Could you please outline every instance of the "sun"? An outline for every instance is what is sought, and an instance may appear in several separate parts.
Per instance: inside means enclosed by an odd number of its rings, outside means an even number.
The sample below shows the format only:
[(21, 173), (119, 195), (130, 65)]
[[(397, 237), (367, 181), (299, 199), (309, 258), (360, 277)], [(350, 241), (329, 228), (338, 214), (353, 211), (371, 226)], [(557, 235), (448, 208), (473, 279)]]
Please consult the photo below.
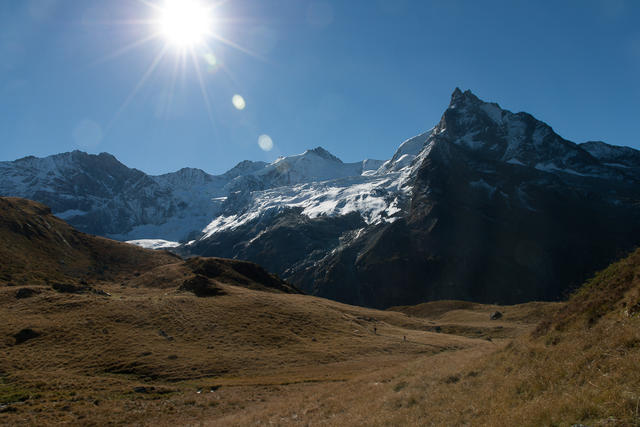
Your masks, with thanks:
[(189, 48), (202, 43), (213, 34), (213, 21), (212, 10), (197, 0), (166, 0), (160, 9), (157, 23), (159, 32), (167, 42), (181, 49)]
[[(219, 70), (236, 84), (237, 80), (233, 74), (217, 56), (216, 51), (224, 45), (262, 61), (267, 61), (262, 56), (224, 36), (222, 30), (232, 22), (237, 23), (243, 21), (226, 17), (223, 9), (219, 8), (229, 0), (135, 0), (148, 8), (149, 15), (142, 19), (134, 19), (125, 23), (142, 27), (147, 30), (147, 35), (121, 47), (116, 51), (98, 60), (95, 64), (115, 58), (152, 43), (156, 53), (150, 63), (115, 114), (107, 127), (111, 127), (159, 67), (169, 62), (173, 62), (166, 100), (167, 107), (172, 101), (177, 82), (180, 76), (187, 77), (187, 67), (194, 71), (190, 76), (197, 79), (212, 126), (215, 120), (207, 82)], [(243, 96), (236, 94), (231, 98), (231, 104), (238, 110), (243, 110), (247, 105)], [(270, 148), (269, 141), (262, 137), (262, 146)], [(114, 25), (121, 25), (123, 21), (115, 21)]]

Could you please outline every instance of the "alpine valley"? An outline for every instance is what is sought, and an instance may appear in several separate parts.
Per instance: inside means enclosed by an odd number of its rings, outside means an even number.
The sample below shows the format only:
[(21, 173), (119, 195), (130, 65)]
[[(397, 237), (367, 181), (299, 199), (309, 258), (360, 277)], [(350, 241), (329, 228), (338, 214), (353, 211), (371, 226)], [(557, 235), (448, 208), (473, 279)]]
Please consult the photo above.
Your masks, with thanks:
[(50, 206), (54, 214), (84, 232), (132, 242), (148, 248), (169, 248), (179, 254), (233, 258), (256, 262), (305, 292), (351, 304), (380, 308), (414, 304), (435, 299), (460, 299), (488, 303), (509, 303), (558, 299), (599, 270), (640, 244), (640, 151), (595, 141), (578, 144), (563, 139), (549, 126), (526, 113), (513, 113), (456, 88), (440, 121), (433, 128), (402, 143), (391, 159), (345, 163), (320, 147), (270, 163), (243, 161), (222, 175), (211, 175), (201, 170), (188, 168), (155, 177), (125, 166), (110, 154), (92, 155), (77, 151), (42, 158), (28, 157), (11, 162), (0, 162), (0, 195), (28, 198)]

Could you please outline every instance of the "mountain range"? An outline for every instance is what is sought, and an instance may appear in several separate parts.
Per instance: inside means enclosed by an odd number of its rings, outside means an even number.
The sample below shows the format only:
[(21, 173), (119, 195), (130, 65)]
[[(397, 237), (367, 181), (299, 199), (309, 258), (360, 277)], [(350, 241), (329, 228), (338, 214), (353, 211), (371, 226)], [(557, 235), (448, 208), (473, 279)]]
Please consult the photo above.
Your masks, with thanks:
[(0, 195), (29, 198), (49, 205), (54, 213), (80, 230), (156, 248), (170, 247), (179, 254), (213, 256), (250, 260), (260, 264), (306, 292), (344, 302), (375, 307), (412, 304), (433, 299), (454, 298), (484, 302), (515, 303), (537, 299), (555, 299), (640, 243), (640, 151), (595, 141), (578, 144), (562, 139), (551, 127), (526, 113), (512, 113), (493, 103), (484, 102), (469, 91), (455, 90), (439, 123), (431, 129), (402, 143), (391, 159), (345, 163), (321, 147), (269, 163), (244, 161), (222, 175), (211, 175), (199, 169), (186, 169), (155, 177), (125, 166), (110, 154), (92, 155), (77, 151), (41, 158), (29, 157), (10, 162), (0, 162)]

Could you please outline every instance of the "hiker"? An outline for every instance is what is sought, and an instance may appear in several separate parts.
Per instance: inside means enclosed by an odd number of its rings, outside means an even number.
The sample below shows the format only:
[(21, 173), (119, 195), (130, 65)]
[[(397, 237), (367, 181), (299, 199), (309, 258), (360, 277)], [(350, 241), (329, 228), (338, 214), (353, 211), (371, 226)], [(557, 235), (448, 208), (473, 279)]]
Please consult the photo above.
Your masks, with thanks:
[(407, 341), (406, 336), (403, 336), (403, 342), (406, 342)]
[(377, 327), (374, 326), (373, 330), (374, 328), (374, 334), (378, 335), (377, 334)]

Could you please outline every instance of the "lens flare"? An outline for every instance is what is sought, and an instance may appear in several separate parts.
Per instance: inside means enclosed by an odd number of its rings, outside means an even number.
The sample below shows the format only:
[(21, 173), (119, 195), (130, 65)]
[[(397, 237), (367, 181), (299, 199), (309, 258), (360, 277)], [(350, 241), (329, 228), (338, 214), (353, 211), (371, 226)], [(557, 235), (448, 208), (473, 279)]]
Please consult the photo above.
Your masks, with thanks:
[(266, 135), (267, 134), (263, 134), (258, 137), (258, 144), (260, 148), (264, 151), (269, 151), (273, 149), (273, 142), (270, 136)]
[(239, 110), (243, 110), (246, 106), (246, 103), (244, 99), (241, 95), (235, 94), (232, 98), (232, 103), (235, 108)]

